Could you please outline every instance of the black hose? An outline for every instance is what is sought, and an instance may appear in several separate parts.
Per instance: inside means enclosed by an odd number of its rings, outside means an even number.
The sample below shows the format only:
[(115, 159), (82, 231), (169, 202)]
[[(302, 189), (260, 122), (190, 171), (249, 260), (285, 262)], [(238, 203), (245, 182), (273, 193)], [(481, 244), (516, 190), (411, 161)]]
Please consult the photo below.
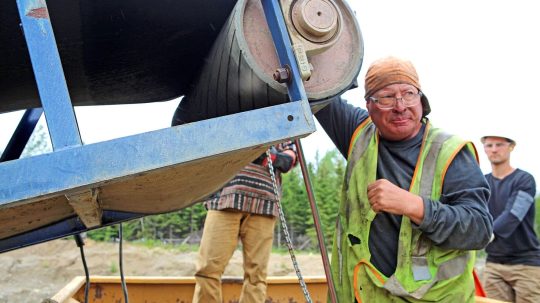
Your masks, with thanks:
[(123, 267), (123, 251), (122, 247), (123, 237), (123, 232), (122, 223), (120, 223), (119, 226), (119, 264), (120, 270), (121, 282), (125, 303), (129, 303), (127, 288), (125, 281)]
[(77, 245), (80, 249), (81, 257), (83, 264), (86, 279), (84, 297), (84, 303), (88, 303), (88, 299), (90, 282), (89, 273), (87, 265), (85, 258), (83, 246), (84, 246), (84, 241), (80, 234), (75, 234), (74, 237)]

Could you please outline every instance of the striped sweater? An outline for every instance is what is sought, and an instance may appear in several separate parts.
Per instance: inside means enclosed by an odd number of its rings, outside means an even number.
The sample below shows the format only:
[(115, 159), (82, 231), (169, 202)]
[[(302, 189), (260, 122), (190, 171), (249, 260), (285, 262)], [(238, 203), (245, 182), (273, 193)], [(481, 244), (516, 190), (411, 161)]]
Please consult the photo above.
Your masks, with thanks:
[[(251, 163), (245, 167), (219, 191), (203, 202), (208, 210), (234, 210), (263, 215), (278, 216), (278, 204), (279, 200), (274, 193), (272, 179), (268, 168), (262, 165)], [(278, 193), (281, 194), (281, 190), (278, 177)]]

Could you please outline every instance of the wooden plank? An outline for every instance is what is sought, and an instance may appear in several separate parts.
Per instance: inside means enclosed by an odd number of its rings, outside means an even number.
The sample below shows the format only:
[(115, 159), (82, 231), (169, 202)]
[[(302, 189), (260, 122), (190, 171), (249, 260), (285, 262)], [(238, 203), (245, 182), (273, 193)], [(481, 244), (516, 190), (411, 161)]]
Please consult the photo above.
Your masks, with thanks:
[(72, 297), (82, 288), (84, 289), (86, 282), (85, 277), (81, 276), (77, 276), (71, 281), (63, 288), (51, 298), (44, 301), (43, 303), (72, 303), (79, 302)]
[(149, 214), (154, 214), (173, 211), (187, 207), (204, 198), (217, 190), (233, 177), (238, 171), (266, 150), (266, 145), (206, 159), (201, 159), (180, 165), (140, 174), (134, 177), (123, 180), (116, 180), (101, 187), (100, 202), (102, 209)]
[(100, 226), (102, 223), (101, 217), (103, 212), (98, 202), (99, 188), (94, 189), (86, 190), (80, 193), (65, 195), (70, 204), (81, 220), (86, 227), (89, 228)]
[(60, 221), (66, 218), (71, 217), (75, 214), (72, 207), (68, 203), (67, 199), (63, 196), (58, 196), (56, 197), (40, 201), (30, 204), (24, 204), (2, 209), (0, 212), (0, 222), (2, 222), (2, 227), (0, 230), (0, 239), (8, 238), (10, 236), (14, 235), (56, 222)]

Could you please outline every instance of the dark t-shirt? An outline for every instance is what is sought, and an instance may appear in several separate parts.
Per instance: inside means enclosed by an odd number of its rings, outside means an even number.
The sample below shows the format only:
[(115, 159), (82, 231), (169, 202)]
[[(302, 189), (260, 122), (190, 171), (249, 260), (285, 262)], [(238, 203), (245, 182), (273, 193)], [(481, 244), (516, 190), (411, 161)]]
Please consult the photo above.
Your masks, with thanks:
[(519, 264), (540, 266), (540, 244), (534, 230), (535, 218), (535, 205), (534, 197), (536, 193), (536, 184), (533, 176), (523, 170), (517, 169), (514, 172), (502, 179), (495, 178), (492, 174), (487, 174), (486, 178), (490, 186), (492, 194), (488, 202), (488, 208), (494, 219), (494, 229), (495, 239), (485, 248), (488, 255), (487, 261), (505, 264)]
[[(484, 248), (492, 234), (492, 218), (488, 212), (486, 203), (489, 196), (489, 189), (485, 179), (474, 157), (468, 152), (461, 150), (450, 165), (446, 174), (440, 201), (435, 201), (423, 196), (425, 212), (423, 222), (418, 226), (413, 223), (413, 228), (419, 228), (434, 244), (447, 249), (456, 249), (471, 250)], [(389, 141), (381, 138), (379, 145), (379, 151), (377, 169), (377, 179), (386, 179), (402, 188), (408, 189), (413, 175), (421, 145), (425, 126), (424, 125), (418, 135), (413, 138), (403, 141)], [(336, 99), (316, 114), (317, 119), (343, 156), (346, 158), (352, 136), (358, 125), (369, 116), (366, 110), (352, 106), (337, 96)], [(371, 261), (382, 273), (388, 277), (394, 273), (396, 268), (399, 233), (401, 216), (384, 213), (377, 214), (370, 229), (369, 246), (372, 257)]]

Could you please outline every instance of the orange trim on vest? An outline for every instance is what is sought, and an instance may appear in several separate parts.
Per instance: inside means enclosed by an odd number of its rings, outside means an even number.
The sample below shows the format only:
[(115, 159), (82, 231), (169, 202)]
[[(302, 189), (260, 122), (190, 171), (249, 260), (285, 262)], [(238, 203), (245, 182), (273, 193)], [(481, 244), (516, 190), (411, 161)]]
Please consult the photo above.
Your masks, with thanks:
[(368, 122), (371, 122), (371, 118), (369, 117), (361, 123), (356, 129), (351, 137), (351, 141), (348, 149), (347, 158), (347, 160), (352, 151), (352, 149), (357, 138), (359, 132), (365, 127)]
[(471, 144), (473, 148), (475, 155), (476, 160), (478, 164), (480, 164), (478, 152), (475, 146), (472, 142), (471, 142), (470, 141), (466, 143), (471, 143)]
[(354, 270), (353, 285), (355, 293), (355, 297), (358, 303), (362, 303), (362, 302), (359, 291), (358, 292), (359, 287), (357, 287), (358, 285), (358, 272), (360, 268), (361, 265), (366, 265), (372, 272), (380, 282), (384, 284), (385, 282), (384, 278), (380, 275), (370, 263), (364, 259), (361, 259), (355, 267)]
[[(465, 142), (459, 146), (449, 158), (445, 164), (444, 168), (442, 172), (441, 179), (441, 187), (438, 191), (442, 193), (442, 187), (444, 183), (445, 176), (449, 167), (449, 166), (454, 159), (458, 152), (459, 152), (466, 146), (464, 145), (468, 144), (472, 142)], [(478, 155), (475, 147), (474, 149), (475, 155), (478, 164)]]

